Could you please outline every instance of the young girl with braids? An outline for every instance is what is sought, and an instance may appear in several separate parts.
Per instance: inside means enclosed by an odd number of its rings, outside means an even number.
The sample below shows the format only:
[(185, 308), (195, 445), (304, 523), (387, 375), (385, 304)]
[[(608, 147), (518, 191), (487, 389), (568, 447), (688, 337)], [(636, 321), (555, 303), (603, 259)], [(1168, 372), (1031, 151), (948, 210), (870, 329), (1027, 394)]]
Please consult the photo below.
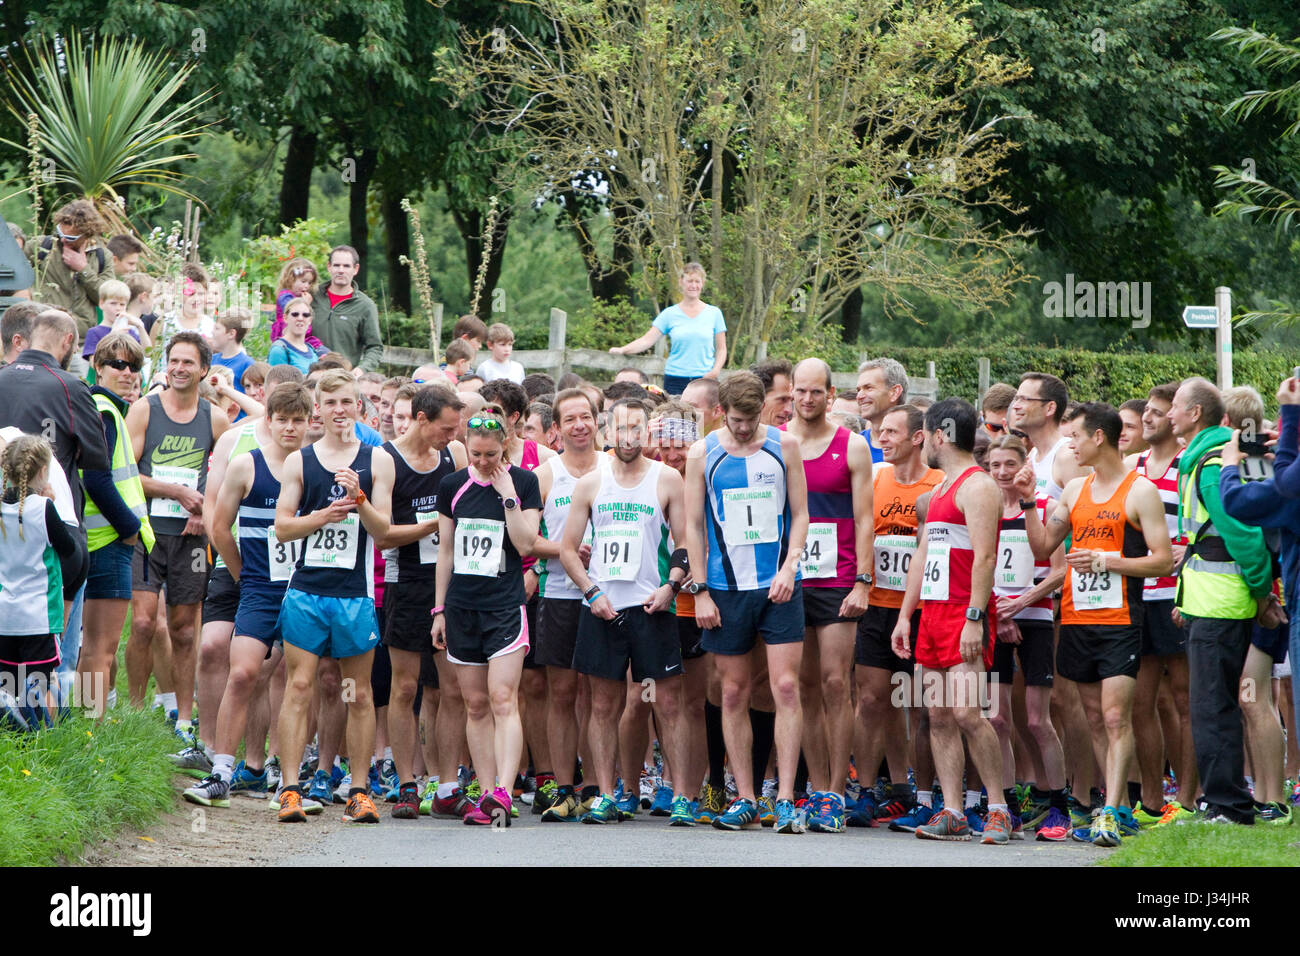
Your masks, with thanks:
[[(23, 435), (5, 444), (0, 454), (0, 473), (3, 477), (3, 496), (0, 500), (0, 685), (24, 703), (28, 677), (39, 676), (41, 685), (48, 688), (51, 674), (59, 664), (58, 637), (64, 629), (64, 564), (76, 561), (78, 550), (72, 531), (58, 516), (49, 479), (52, 457), (51, 445), (41, 436)], [(80, 573), (84, 578), (84, 561)]]

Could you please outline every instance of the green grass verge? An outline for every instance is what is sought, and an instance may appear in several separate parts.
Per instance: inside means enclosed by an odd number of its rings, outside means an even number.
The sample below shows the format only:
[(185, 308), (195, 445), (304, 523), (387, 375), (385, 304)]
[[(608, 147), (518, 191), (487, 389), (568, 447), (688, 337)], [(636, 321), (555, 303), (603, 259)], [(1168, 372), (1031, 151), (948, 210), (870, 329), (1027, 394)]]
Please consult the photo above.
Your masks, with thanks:
[(1128, 839), (1101, 862), (1106, 866), (1221, 867), (1266, 866), (1300, 867), (1300, 826), (1257, 825), (1250, 827), (1190, 823), (1143, 831), (1140, 837)]
[(167, 756), (177, 742), (160, 716), (119, 706), (101, 723), (74, 716), (53, 728), (34, 734), (0, 733), (0, 866), (53, 865), (75, 860), (85, 845), (110, 836), (121, 827), (146, 825), (174, 805), (173, 769)]

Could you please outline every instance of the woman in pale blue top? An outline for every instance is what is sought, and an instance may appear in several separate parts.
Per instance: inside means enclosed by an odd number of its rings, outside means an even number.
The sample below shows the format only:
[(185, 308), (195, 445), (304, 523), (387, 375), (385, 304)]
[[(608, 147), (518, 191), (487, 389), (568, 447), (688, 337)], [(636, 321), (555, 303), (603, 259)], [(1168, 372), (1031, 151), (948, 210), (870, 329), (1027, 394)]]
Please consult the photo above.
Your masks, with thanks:
[(679, 284), (682, 294), (681, 301), (664, 309), (655, 319), (651, 328), (643, 335), (625, 346), (610, 348), (611, 353), (621, 355), (637, 354), (650, 348), (664, 335), (669, 335), (671, 347), (664, 374), (664, 390), (670, 394), (679, 395), (691, 380), (703, 377), (716, 378), (725, 364), (727, 355), (726, 328), (722, 312), (715, 306), (705, 303), (700, 299), (706, 276), (702, 265), (692, 262), (684, 266), (679, 277)]

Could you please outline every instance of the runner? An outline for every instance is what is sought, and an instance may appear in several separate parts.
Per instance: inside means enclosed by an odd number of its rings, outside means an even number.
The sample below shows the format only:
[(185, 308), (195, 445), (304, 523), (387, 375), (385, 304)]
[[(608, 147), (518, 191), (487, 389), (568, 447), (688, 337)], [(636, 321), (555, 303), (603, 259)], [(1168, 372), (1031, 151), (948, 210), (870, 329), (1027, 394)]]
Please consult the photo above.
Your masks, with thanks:
[(519, 683), (529, 643), (521, 555), (531, 552), (538, 532), (541, 505), (536, 476), (505, 461), (506, 424), (499, 416), (485, 415), (469, 419), (468, 466), (443, 479), (438, 492), (440, 542), (437, 566), (437, 604), (433, 610), (432, 637), (436, 648), (445, 650), (456, 671), (467, 714), (467, 738), (473, 764), (484, 791), (481, 801), (463, 817), (466, 824), (510, 826), (512, 804), (511, 787), (519, 768), (524, 740), (518, 706)]
[[(212, 541), (236, 587), (238, 602), (228, 650), (228, 679), (218, 698), (221, 706), (213, 723), (213, 773), (183, 793), (185, 800), (205, 806), (229, 807), (229, 796), (237, 787), (241, 770), (246, 778), (242, 790), (266, 792), (265, 768), (235, 767), (234, 755), (248, 723), (250, 708), (259, 693), (264, 693), (263, 662), (272, 656), (274, 643), (279, 637), (276, 621), (298, 550), (294, 543), (278, 542), (274, 533), (274, 517), (286, 458), (301, 447), (313, 406), (311, 393), (300, 385), (287, 384), (276, 387), (267, 401), (267, 416), (264, 422), (270, 441), (232, 458), (211, 511)], [(320, 812), (322, 805), (314, 800), (310, 812)]]
[(1065, 576), (1064, 549), (1054, 549), (1049, 560), (1035, 560), (1025, 530), (1025, 517), (1014, 482), (1028, 457), (1024, 441), (1007, 433), (991, 439), (988, 457), (990, 472), (1002, 493), (1002, 508), (993, 591), (997, 597), (998, 639), (994, 651), (993, 673), (997, 674), (999, 699), (996, 715), (991, 719), (1001, 743), (1006, 783), (1016, 779), (1012, 744), (1014, 657), (1018, 654), (1024, 685), (1025, 722), (1037, 748), (1044, 776), (1033, 783), (1046, 785), (1046, 791), (1032, 786), (1030, 812), (1022, 816), (1023, 827), (1037, 826), (1037, 840), (1060, 841), (1067, 839), (1070, 823), (1062, 745), (1051, 721), (1050, 704), (1055, 668), (1052, 593), (1060, 588)]
[(153, 665), (153, 642), (160, 590), (166, 586), (166, 613), (172, 653), (172, 679), (178, 707), (176, 731), (189, 745), (173, 758), (179, 768), (207, 774), (212, 766), (191, 732), (196, 663), (196, 627), (207, 579), (207, 544), (202, 517), (210, 450), (230, 425), (225, 416), (214, 414), (210, 403), (199, 399), (199, 386), (210, 366), (210, 349), (200, 334), (181, 331), (172, 337), (166, 347), (168, 389), (142, 397), (130, 407), (126, 419), (155, 536), (155, 546), (147, 552), (138, 541), (132, 567), (133, 621), (126, 657), (132, 704), (142, 707), (147, 680)]
[[(373, 653), (379, 639), (373, 596), (374, 581), (371, 536), (382, 539), (388, 533), (395, 465), (386, 451), (358, 443), (354, 430), (362, 398), (353, 377), (339, 369), (321, 374), (314, 398), (325, 432), (314, 445), (292, 453), (285, 462), (274, 528), (277, 542), (302, 541), (279, 617), (289, 681), (280, 713), (280, 741), (289, 759), (284, 763), (279, 821), (294, 822), (305, 820), (297, 759), (307, 741), (307, 711), (321, 657), (337, 660), (346, 690), (348, 752), (359, 768), (373, 751), (375, 719), (370, 680)], [(378, 822), (379, 817), (360, 773), (350, 789), (343, 817), (344, 822)]]
[[(924, 457), (924, 414), (915, 405), (907, 404), (890, 409), (881, 419), (877, 435), (884, 460), (873, 468), (874, 581), (868, 596), (868, 609), (857, 624), (854, 655), (858, 706), (859, 745), (855, 746), (855, 761), (861, 776), (875, 773), (883, 758), (887, 758), (893, 797), (900, 803), (902, 812), (890, 820), (890, 830), (910, 832), (929, 822), (938, 807), (932, 788), (934, 777), (928, 718), (923, 707), (898, 707), (893, 699), (895, 688), (911, 686), (913, 662), (895, 653), (890, 642), (906, 592), (908, 572), (917, 548), (917, 500), (944, 481), (944, 472), (926, 465)], [(856, 804), (848, 810), (848, 825), (873, 827), (875, 819), (887, 819), (878, 807), (867, 777)], [(910, 734), (914, 747), (915, 786), (908, 783), (908, 717), (911, 721)], [(911, 629), (919, 630), (919, 609), (912, 614)]]
[(1121, 836), (1138, 833), (1128, 804), (1127, 777), (1133, 755), (1132, 703), (1140, 664), (1143, 607), (1142, 578), (1167, 574), (1174, 568), (1161, 495), (1152, 483), (1126, 467), (1118, 447), (1122, 421), (1116, 409), (1104, 403), (1085, 403), (1076, 419), (1076, 437), (1070, 442), (1076, 463), (1093, 470), (1090, 475), (1069, 481), (1045, 528), (1035, 508), (1028, 507), (1032, 487), (1023, 471), (1014, 486), (1023, 499), (1027, 536), (1036, 559), (1044, 559), (1072, 535), (1061, 607), (1061, 631), (1056, 664), (1061, 675), (1076, 682), (1091, 726), (1105, 726), (1105, 747), (1097, 747), (1096, 760), (1104, 768), (1106, 804), (1090, 829), (1075, 831), (1074, 838), (1108, 847), (1119, 846)]
[[(591, 680), (592, 704), (589, 733), (593, 769), (602, 791), (582, 820), (586, 823), (618, 822), (622, 816), (614, 798), (619, 716), (630, 676), (651, 702), (668, 764), (681, 772), (687, 765), (687, 740), (680, 707), (683, 676), (680, 643), (670, 606), (684, 576), (680, 565), (670, 571), (669, 534), (682, 538), (683, 484), (676, 471), (642, 456), (649, 434), (649, 411), (643, 403), (626, 397), (610, 406), (608, 432), (615, 441), (615, 454), (611, 468), (591, 471), (576, 482), (561, 544), (561, 560), (570, 580), (577, 585), (589, 610), (579, 614), (573, 668)], [(695, 826), (689, 798), (679, 784), (671, 802), (670, 826)], [(590, 553), (590, 574), (579, 552), (589, 521), (595, 534)], [(624, 775), (629, 776), (630, 753), (624, 752)]]
[[(1012, 836), (1013, 824), (1003, 796), (1001, 755), (995, 731), (981, 712), (978, 688), (993, 660), (989, 622), (1000, 498), (996, 484), (976, 465), (973, 456), (978, 415), (973, 406), (960, 399), (944, 399), (925, 413), (925, 448), (928, 465), (944, 470), (945, 479), (933, 492), (917, 500), (918, 521), (925, 526), (908, 573), (907, 589), (890, 642), (900, 658), (912, 655), (911, 616), (919, 601), (922, 612), (914, 650), (921, 687), (943, 695), (940, 704), (928, 706), (933, 753), (943, 791), (950, 802), (961, 791), (964, 768), (963, 738), (990, 798), (981, 843), (1004, 846)], [(970, 840), (971, 827), (958, 807), (949, 802), (929, 823), (914, 830), (918, 838), (938, 840)]]
[(715, 653), (722, 682), (724, 735), (738, 791), (738, 797), (713, 826), (733, 831), (757, 822), (758, 810), (753, 778), (752, 753), (752, 730), (748, 718), (752, 666), (750, 654), (760, 634), (766, 646), (769, 680), (777, 711), (775, 730), (780, 781), (776, 811), (778, 833), (798, 833), (805, 829), (794, 807), (793, 792), (801, 732), (798, 677), (802, 647), (803, 610), (797, 563), (807, 540), (807, 495), (802, 463), (796, 439), (758, 422), (765, 395), (760, 380), (750, 373), (736, 373), (720, 386), (725, 428), (696, 443), (689, 452), (686, 484), (691, 591), (696, 597), (696, 620), (705, 631), (704, 649)]
[[(589, 779), (581, 794), (575, 793), (575, 769), (580, 752), (590, 757), (586, 736), (586, 718), (580, 726), (579, 717), (589, 718), (591, 689), (588, 680), (574, 668), (574, 653), (582, 607), (582, 590), (569, 578), (561, 560), (561, 543), (569, 515), (574, 488), (582, 477), (593, 472), (608, 473), (613, 459), (596, 448), (596, 410), (587, 393), (575, 388), (557, 393), (554, 409), (563, 443), (563, 452), (540, 466), (536, 473), (543, 507), (539, 534), (534, 553), (538, 559), (540, 600), (534, 660), (546, 668), (547, 699), (546, 728), (555, 792), (550, 798), (535, 797), (534, 812), (541, 813), (543, 822), (572, 822), (599, 797), (599, 785)], [(537, 799), (550, 799), (550, 806), (539, 807)], [(539, 788), (546, 782), (539, 777)]]
[(392, 523), (388, 533), (379, 543), (386, 551), (385, 582), (386, 629), (384, 639), (392, 665), (392, 686), (388, 720), (389, 737), (400, 785), (392, 816), (399, 819), (417, 819), (421, 799), (414, 772), (417, 732), (414, 707), (418, 685), (429, 695), (439, 687), (430, 637), (430, 617), (435, 600), (438, 529), (437, 492), (443, 478), (466, 466), (464, 447), (454, 440), (462, 404), (452, 391), (438, 386), (423, 386), (408, 400), (414, 419), (406, 433), (383, 446), (395, 463)]
[(871, 452), (873, 463), (878, 463), (883, 460), (883, 450), (873, 441), (873, 436), (879, 433), (885, 413), (906, 402), (909, 382), (904, 367), (893, 358), (881, 357), (864, 361), (859, 367), (856, 391), (859, 413), (868, 426), (863, 435)]
[(803, 712), (803, 747), (813, 791), (808, 830), (837, 833), (845, 829), (844, 785), (849, 768), (854, 722), (850, 693), (857, 622), (866, 611), (873, 578), (872, 461), (865, 440), (827, 420), (827, 410), (835, 394), (829, 366), (818, 357), (802, 360), (793, 370), (794, 417), (787, 429), (799, 443), (807, 482), (809, 529), (801, 566), (805, 623), (801, 676)]

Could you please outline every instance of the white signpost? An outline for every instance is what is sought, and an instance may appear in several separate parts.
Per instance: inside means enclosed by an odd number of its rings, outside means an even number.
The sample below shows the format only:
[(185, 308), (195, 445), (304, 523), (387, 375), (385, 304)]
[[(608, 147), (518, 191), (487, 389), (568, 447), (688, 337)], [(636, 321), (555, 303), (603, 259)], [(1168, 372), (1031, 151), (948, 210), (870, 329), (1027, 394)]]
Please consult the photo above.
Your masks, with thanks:
[(1186, 327), (1197, 329), (1216, 329), (1215, 350), (1218, 388), (1223, 389), (1233, 386), (1233, 366), (1231, 316), (1231, 290), (1227, 287), (1215, 287), (1215, 306), (1186, 306), (1181, 314)]

